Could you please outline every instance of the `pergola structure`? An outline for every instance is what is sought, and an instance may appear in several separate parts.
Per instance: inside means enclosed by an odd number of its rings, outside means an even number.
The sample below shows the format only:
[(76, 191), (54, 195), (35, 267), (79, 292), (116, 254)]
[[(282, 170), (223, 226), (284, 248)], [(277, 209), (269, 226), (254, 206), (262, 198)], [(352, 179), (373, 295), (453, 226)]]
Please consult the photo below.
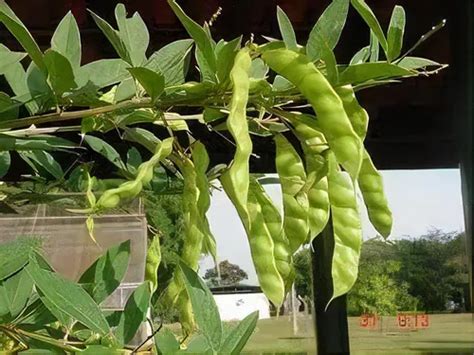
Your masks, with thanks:
[[(379, 18), (383, 27), (387, 26), (394, 4), (405, 6), (407, 15), (406, 44), (415, 44), (421, 35), (443, 19), (447, 19), (447, 26), (418, 49), (415, 54), (449, 64), (449, 68), (429, 78), (413, 78), (401, 83), (362, 92), (361, 101), (372, 116), (366, 143), (376, 165), (381, 169), (418, 169), (461, 168), (461, 173), (471, 290), (471, 310), (473, 305), (472, 200), (472, 112), (473, 101), (472, 59), (474, 4), (469, 0), (366, 0)], [(201, 22), (211, 17), (218, 7), (222, 7), (222, 12), (211, 29), (228, 40), (242, 34), (258, 42), (261, 35), (278, 37), (278, 29), (274, 13), (276, 4), (282, 6), (293, 21), (299, 37), (306, 38), (311, 28), (330, 0), (209, 0), (204, 1), (186, 0), (180, 1), (191, 16)], [(86, 15), (85, 7), (91, 8), (105, 18), (111, 19), (116, 1), (96, 0), (7, 0), (29, 28), (42, 46), (47, 47), (55, 27), (64, 13), (72, 8), (82, 27), (86, 61), (111, 56), (114, 50)], [(318, 284), (316, 298), (318, 346), (321, 353), (345, 353), (349, 351), (344, 297), (335, 301), (326, 312), (322, 306), (329, 290), (330, 275), (324, 274), (325, 255), (332, 246), (324, 245), (324, 238), (316, 238), (315, 269), (314, 282)], [(129, 10), (137, 10), (143, 14), (150, 27), (152, 48), (156, 49), (176, 39), (186, 37), (186, 33), (166, 7), (166, 0), (143, 1), (135, 0), (123, 0)], [(368, 44), (369, 34), (361, 19), (351, 10), (342, 40), (344, 47), (339, 46), (335, 51), (339, 62), (348, 61), (357, 50)], [(261, 157), (250, 162), (254, 172), (271, 172), (275, 170), (273, 159), (273, 144), (271, 139), (262, 138), (255, 145), (255, 152)], [(214, 162), (229, 162), (232, 151), (225, 140), (204, 130), (203, 135), (215, 149), (211, 157)], [(13, 49), (18, 45), (4, 29), (0, 29), (0, 41)], [(323, 233), (332, 233), (329, 228)]]

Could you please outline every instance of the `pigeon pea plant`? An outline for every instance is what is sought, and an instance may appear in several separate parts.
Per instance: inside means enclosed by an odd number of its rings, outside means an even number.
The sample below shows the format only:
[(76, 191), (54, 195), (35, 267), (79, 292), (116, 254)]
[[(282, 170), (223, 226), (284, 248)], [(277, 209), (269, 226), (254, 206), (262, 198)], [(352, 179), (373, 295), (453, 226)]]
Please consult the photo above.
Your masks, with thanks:
[[(333, 298), (347, 293), (356, 280), (362, 237), (356, 193), (360, 188), (372, 225), (385, 237), (390, 236), (392, 217), (384, 192), (382, 179), (363, 145), (370, 117), (357, 100), (358, 93), (365, 89), (398, 82), (405, 78), (436, 73), (445, 66), (428, 59), (411, 56), (416, 47), (443, 26), (444, 22), (430, 30), (408, 51), (402, 53), (405, 22), (404, 8), (395, 6), (387, 32), (383, 30), (373, 12), (363, 0), (333, 0), (314, 26), (305, 44), (298, 43), (291, 22), (280, 8), (277, 13), (282, 40), (270, 39), (263, 43), (252, 40), (244, 42), (241, 37), (228, 41), (213, 39), (210, 24), (199, 25), (188, 16), (174, 0), (167, 1), (191, 38), (170, 43), (148, 57), (149, 33), (139, 14), (128, 17), (124, 5), (116, 5), (116, 27), (92, 12), (92, 17), (119, 57), (82, 64), (80, 33), (73, 15), (67, 14), (53, 34), (50, 48), (43, 52), (25, 27), (5, 3), (0, 2), (0, 20), (24, 48), (25, 53), (11, 51), (1, 44), (0, 71), (10, 86), (11, 93), (0, 93), (0, 174), (8, 172), (13, 151), (26, 162), (34, 172), (33, 182), (44, 182), (41, 193), (64, 191), (74, 185), (87, 196), (87, 207), (73, 210), (86, 215), (90, 235), (94, 236), (94, 216), (152, 189), (157, 176), (173, 174), (184, 180), (182, 193), (185, 236), (183, 262), (195, 271), (202, 252), (216, 257), (216, 244), (207, 219), (210, 189), (218, 180), (234, 205), (245, 228), (260, 286), (273, 305), (280, 306), (294, 280), (293, 255), (301, 246), (310, 243), (329, 222), (333, 224), (335, 246), (332, 259)], [(249, 174), (249, 161), (254, 158), (253, 145), (258, 136), (273, 137), (277, 148), (275, 160), (283, 193), (283, 212), (281, 216), (257, 180)], [(190, 334), (198, 327), (202, 329), (191, 295), (187, 292), (182, 268), (178, 268), (160, 300), (169, 307), (177, 307), (185, 332)], [(338, 64), (333, 50), (339, 41), (351, 5), (367, 24), (370, 43), (358, 51), (348, 63)], [(199, 135), (200, 125), (223, 136), (235, 146), (234, 158), (226, 165), (211, 166), (207, 149)], [(99, 165), (83, 156), (85, 149), (103, 155), (116, 169), (116, 175), (104, 177)], [(3, 183), (3, 204), (12, 206), (21, 194), (9, 184)], [(159, 248), (156, 242), (150, 250), (148, 275), (153, 274), (159, 261)], [(81, 154), (81, 158), (67, 164), (59, 158), (63, 151)], [(130, 147), (125, 162), (114, 146), (118, 141)], [(71, 131), (80, 133), (78, 141), (71, 140)], [(144, 151), (149, 151), (149, 159), (141, 158)], [(199, 81), (188, 81), (197, 74)], [(217, 352), (217, 340), (211, 348)]]

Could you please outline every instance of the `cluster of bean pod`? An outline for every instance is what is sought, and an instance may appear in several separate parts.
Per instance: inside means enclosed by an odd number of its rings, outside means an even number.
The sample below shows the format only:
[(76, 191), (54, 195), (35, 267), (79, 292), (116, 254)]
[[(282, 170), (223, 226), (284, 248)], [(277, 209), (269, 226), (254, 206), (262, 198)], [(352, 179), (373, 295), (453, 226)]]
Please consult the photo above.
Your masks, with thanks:
[(275, 163), (282, 190), (283, 202), (283, 219), (258, 181), (252, 178), (249, 171), (249, 161), (253, 147), (247, 124), (247, 104), (249, 92), (249, 71), (251, 59), (248, 49), (241, 50), (236, 57), (231, 75), (233, 93), (230, 105), (227, 126), (236, 144), (235, 157), (228, 170), (221, 177), (222, 186), (235, 207), (242, 221), (248, 237), (252, 258), (262, 290), (275, 305), (281, 305), (294, 277), (292, 257), (303, 245), (311, 242), (331, 220), (335, 242), (332, 270), (335, 297), (344, 294), (351, 288), (357, 277), (358, 262), (362, 240), (362, 233), (357, 200), (357, 185), (362, 193), (372, 223), (381, 236), (388, 237), (392, 226), (392, 216), (384, 193), (382, 178), (374, 166), (363, 144), (367, 132), (368, 114), (359, 104), (351, 86), (333, 87), (322, 72), (302, 53), (282, 48), (263, 52), (262, 59), (272, 70), (293, 84), (310, 104), (316, 116), (282, 111), (276, 113), (291, 129), (293, 135), (299, 143), (304, 159), (286, 135), (275, 134), (276, 156)]

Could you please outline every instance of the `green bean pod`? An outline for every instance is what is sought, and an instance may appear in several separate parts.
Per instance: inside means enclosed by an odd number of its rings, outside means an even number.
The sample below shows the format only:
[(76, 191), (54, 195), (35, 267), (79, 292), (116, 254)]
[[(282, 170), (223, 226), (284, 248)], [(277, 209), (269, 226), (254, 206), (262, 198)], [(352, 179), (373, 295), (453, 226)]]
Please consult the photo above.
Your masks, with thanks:
[(230, 180), (221, 178), (221, 183), (225, 192), (235, 207), (243, 223), (248, 239), (252, 258), (260, 286), (267, 297), (274, 305), (279, 306), (282, 304), (285, 294), (285, 285), (277, 267), (274, 252), (274, 243), (263, 218), (262, 209), (254, 194), (248, 194), (246, 207), (241, 208), (235, 200), (235, 195), (231, 185), (229, 187)]
[(291, 121), (294, 127), (294, 132), (296, 136), (300, 141), (304, 152), (306, 164), (307, 176), (306, 184), (311, 185), (307, 188), (308, 204), (309, 207), (308, 216), (310, 231), (307, 242), (311, 243), (314, 238), (319, 235), (327, 224), (329, 219), (330, 210), (327, 180), (327, 166), (326, 159), (322, 154), (327, 148), (327, 143), (323, 134), (317, 128), (316, 120), (305, 115), (299, 115), (293, 117)]
[(352, 85), (347, 85), (336, 88), (337, 95), (339, 95), (342, 101), (345, 110), (354, 130), (359, 137), (364, 141), (367, 133), (368, 128), (369, 118), (367, 111), (361, 107), (355, 95)]
[(221, 177), (221, 181), (227, 181), (228, 193), (232, 194), (233, 198), (232, 200), (237, 209), (241, 211), (241, 218), (248, 219), (246, 211), (247, 206), (247, 198), (249, 186), (249, 161), (252, 151), (252, 143), (248, 128), (246, 109), (247, 107), (249, 87), (249, 72), (251, 65), (251, 59), (248, 48), (243, 48), (237, 54), (235, 58), (233, 67), (230, 73), (230, 77), (233, 91), (230, 106), (230, 112), (227, 121), (227, 126), (229, 131), (233, 137), (236, 144), (236, 149), (233, 161), (230, 167)]
[(370, 157), (366, 151), (365, 153), (361, 171), (359, 176), (358, 183), (364, 199), (370, 221), (376, 230), (386, 239), (391, 233), (393, 222), (392, 213), (389, 207), (387, 199), (384, 190), (382, 176), (375, 167)]
[(272, 70), (281, 75), (294, 84), (306, 98), (317, 114), (318, 123), (338, 161), (350, 174), (353, 180), (357, 178), (361, 167), (363, 147), (362, 142), (355, 132), (345, 111), (341, 100), (330, 84), (324, 76), (306, 56), (287, 49), (277, 49), (263, 53), (262, 57)]
[(305, 169), (302, 161), (298, 153), (289, 141), (282, 135), (276, 135), (274, 139), (276, 146), (276, 169), (279, 176), (283, 198), (283, 208), (284, 212), (283, 227), (285, 234), (289, 241), (290, 249), (292, 253), (296, 252), (300, 246), (306, 242), (309, 233), (308, 212), (309, 205), (307, 193), (303, 189), (306, 179)]
[(285, 291), (288, 292), (295, 278), (295, 272), (293, 264), (293, 259), (288, 240), (286, 237), (283, 229), (282, 220), (279, 210), (276, 208), (271, 199), (260, 184), (256, 179), (251, 179), (249, 194), (255, 196), (251, 198), (254, 199), (260, 204), (265, 224), (274, 244), (274, 255), (277, 268), (285, 284)]
[[(358, 180), (358, 184), (364, 199), (370, 221), (376, 230), (386, 239), (391, 233), (393, 222), (392, 214), (384, 191), (383, 178), (374, 165), (367, 151), (364, 149), (363, 159), (361, 169)], [(365, 109), (361, 107), (356, 98), (354, 91), (350, 85), (346, 85), (337, 89), (338, 94), (341, 96), (345, 109), (355, 130), (362, 140), (366, 138), (369, 117)]]
[(153, 170), (156, 164), (157, 164), (171, 154), (174, 138), (167, 138), (157, 144), (155, 153), (149, 161), (143, 163), (139, 166), (137, 175), (134, 180), (125, 182), (115, 188), (111, 189), (105, 191), (96, 203), (95, 207), (97, 210), (108, 209), (117, 207), (122, 199), (132, 199), (138, 196), (143, 188), (143, 184), (149, 183), (153, 176)]
[(332, 152), (328, 157), (329, 162), (328, 183), (329, 196), (331, 207), (334, 240), (334, 250), (332, 264), (333, 294), (332, 299), (344, 294), (348, 292), (354, 284), (357, 278), (359, 258), (362, 242), (362, 233), (359, 212), (358, 212), (356, 196), (353, 183), (350, 177), (347, 173), (341, 171)]
[(201, 142), (198, 141), (193, 144), (192, 151), (192, 157), (196, 170), (196, 185), (199, 192), (199, 196), (197, 204), (200, 217), (201, 229), (203, 236), (202, 250), (204, 254), (208, 254), (212, 256), (215, 262), (217, 262), (217, 248), (215, 239), (210, 229), (210, 226), (206, 215), (210, 207), (210, 188), (208, 179), (206, 173), (209, 166), (209, 157), (205, 147)]
[(279, 271), (275, 255), (275, 244), (265, 222), (262, 207), (254, 194), (248, 194), (248, 207), (250, 226), (249, 241), (252, 258), (257, 274), (260, 286), (265, 294), (274, 305), (278, 307), (283, 303), (285, 295), (285, 283)]
[(146, 257), (145, 272), (145, 281), (149, 281), (151, 290), (151, 294), (155, 292), (158, 286), (158, 269), (161, 262), (161, 251), (159, 237), (157, 234), (152, 239), (148, 248)]

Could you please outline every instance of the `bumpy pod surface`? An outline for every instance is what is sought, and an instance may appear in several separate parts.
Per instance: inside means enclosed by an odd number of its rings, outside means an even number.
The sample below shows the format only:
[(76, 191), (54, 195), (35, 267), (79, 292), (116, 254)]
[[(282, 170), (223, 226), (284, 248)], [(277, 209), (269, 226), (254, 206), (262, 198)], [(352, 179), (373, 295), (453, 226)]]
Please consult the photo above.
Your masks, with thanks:
[(308, 215), (308, 200), (307, 193), (303, 190), (306, 180), (306, 175), (303, 163), (298, 153), (289, 141), (282, 135), (278, 135), (274, 138), (276, 145), (276, 169), (279, 176), (283, 198), (283, 207), (284, 213), (283, 226), (285, 234), (289, 242), (291, 252), (294, 253), (299, 247), (305, 243), (308, 237), (309, 230)]
[(284, 77), (295, 85), (305, 97), (314, 109), (317, 115), (319, 125), (325, 136), (331, 149), (335, 154), (337, 159), (340, 163), (350, 174), (354, 180), (357, 178), (362, 161), (362, 155), (363, 147), (362, 142), (355, 132), (344, 109), (341, 99), (324, 76), (306, 56), (287, 49), (278, 49), (263, 53), (262, 57), (272, 70)]
[(332, 265), (333, 291), (333, 299), (348, 292), (354, 284), (357, 278), (359, 258), (362, 241), (362, 233), (359, 212), (358, 212), (356, 196), (353, 183), (350, 177), (347, 173), (341, 171), (333, 154), (328, 155), (329, 162), (328, 183), (334, 238), (334, 251)]
[(291, 252), (288, 240), (285, 235), (282, 224), (282, 219), (279, 211), (273, 203), (271, 199), (260, 184), (256, 179), (252, 179), (250, 182), (249, 194), (253, 194), (255, 199), (260, 205), (264, 221), (274, 243), (274, 255), (277, 268), (285, 284), (285, 290), (288, 291), (294, 281), (295, 273)]

